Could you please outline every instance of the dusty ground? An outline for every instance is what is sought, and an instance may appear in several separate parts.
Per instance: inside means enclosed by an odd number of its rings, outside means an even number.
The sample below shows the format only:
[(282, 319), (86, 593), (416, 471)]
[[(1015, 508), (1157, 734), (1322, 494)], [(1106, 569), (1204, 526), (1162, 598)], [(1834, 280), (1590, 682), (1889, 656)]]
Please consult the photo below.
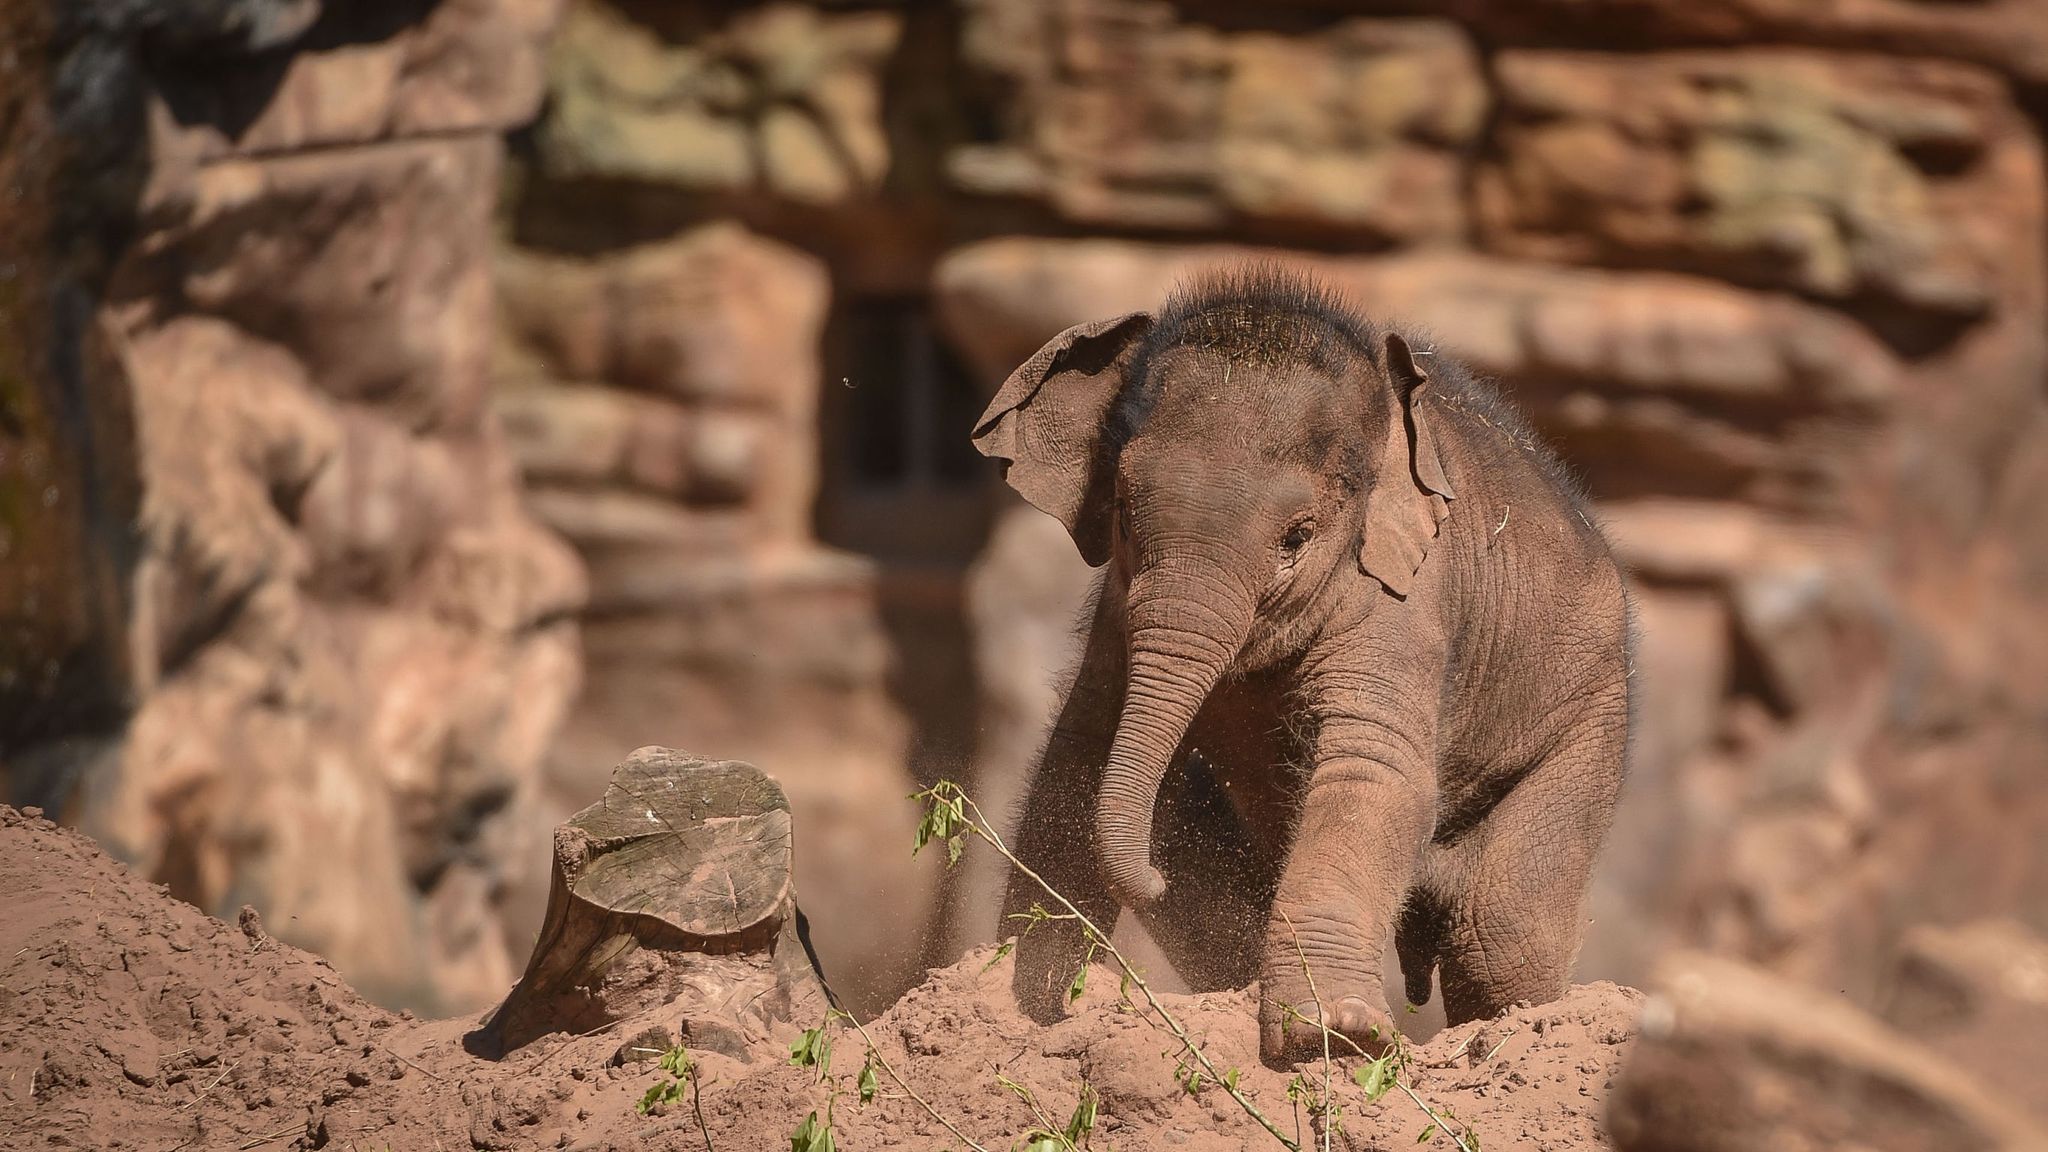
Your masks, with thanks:
[[(658, 1034), (676, 1024), (658, 1012), (589, 1037), (543, 1039), (495, 1064), (464, 1051), (471, 1020), (419, 1021), (366, 1003), (325, 962), (268, 937), (258, 923), (222, 924), (136, 878), (78, 834), (0, 806), (0, 887), (9, 907), (0, 922), (0, 1148), (278, 1149), (702, 1149), (705, 1137), (687, 1106), (643, 1118), (632, 1105), (663, 1074), (632, 1049), (659, 1046)], [(1073, 1018), (1044, 1030), (1021, 1018), (1009, 1002), (1007, 965), (979, 954), (937, 973), (868, 1026), (886, 1058), (964, 1133), (992, 1151), (1011, 1147), (1036, 1121), (998, 1074), (1028, 1088), (1056, 1121), (1064, 1122), (1085, 1079), (1101, 1096), (1095, 1147), (1208, 1151), (1261, 1145), (1265, 1137), (1218, 1088), (1181, 1089), (1169, 1038), (1117, 1003), (1117, 980), (1099, 970)], [(1414, 1051), (1413, 1085), (1424, 1100), (1470, 1124), (1490, 1152), (1598, 1147), (1601, 1103), (1633, 1029), (1641, 994), (1608, 983), (1576, 988), (1561, 1002), (1446, 1031)], [(824, 1110), (829, 1090), (786, 1061), (788, 1036), (749, 1048), (729, 1035), (697, 1037), (704, 1125), (717, 1149), (778, 1149), (811, 1110)], [(1312, 1141), (1311, 1122), (1288, 1102), (1289, 1075), (1258, 1066), (1251, 993), (1165, 998), (1221, 1066), (1241, 1069), (1243, 1090), (1286, 1131)], [(848, 1150), (961, 1146), (884, 1077), (880, 1098), (862, 1107), (853, 1095), (864, 1049), (857, 1034), (835, 1029), (837, 1146)], [(1398, 1092), (1370, 1105), (1339, 1067), (1340, 1148), (1414, 1149), (1428, 1121)]]

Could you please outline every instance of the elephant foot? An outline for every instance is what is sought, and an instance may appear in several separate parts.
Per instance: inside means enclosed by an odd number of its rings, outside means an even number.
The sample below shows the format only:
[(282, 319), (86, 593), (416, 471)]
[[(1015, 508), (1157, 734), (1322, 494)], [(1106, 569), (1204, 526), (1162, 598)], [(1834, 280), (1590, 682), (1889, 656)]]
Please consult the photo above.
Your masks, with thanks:
[(1360, 997), (1344, 997), (1330, 1007), (1331, 1030), (1348, 1039), (1368, 1056), (1376, 1058), (1397, 1042), (1398, 1033), (1393, 1019), (1383, 1002), (1373, 1004)]
[[(1304, 991), (1298, 998), (1261, 996), (1261, 1059), (1267, 1066), (1281, 1071), (1297, 1063), (1320, 1061), (1324, 1053), (1324, 1037), (1315, 1023), (1316, 1005)], [(1323, 1006), (1331, 1033), (1328, 1051), (1333, 1058), (1355, 1056), (1360, 1052), (1375, 1058), (1385, 1053), (1399, 1033), (1381, 995), (1342, 995), (1323, 999)]]

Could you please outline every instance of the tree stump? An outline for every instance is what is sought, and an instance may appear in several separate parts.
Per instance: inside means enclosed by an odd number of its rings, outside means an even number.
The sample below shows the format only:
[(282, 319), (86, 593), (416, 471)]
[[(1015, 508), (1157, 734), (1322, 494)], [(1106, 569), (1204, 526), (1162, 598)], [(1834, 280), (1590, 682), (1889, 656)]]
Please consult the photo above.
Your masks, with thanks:
[(824, 1013), (823, 989), (798, 932), (792, 872), (792, 832), (788, 802), (777, 782), (751, 765), (734, 761), (704, 761), (667, 748), (639, 748), (617, 767), (602, 799), (556, 827), (550, 891), (545, 920), (523, 976), (480, 1033), (483, 1046), (501, 1055), (552, 1031), (582, 1033), (671, 1004), (681, 1010), (686, 1035), (692, 1021), (761, 1039), (775, 1022)]

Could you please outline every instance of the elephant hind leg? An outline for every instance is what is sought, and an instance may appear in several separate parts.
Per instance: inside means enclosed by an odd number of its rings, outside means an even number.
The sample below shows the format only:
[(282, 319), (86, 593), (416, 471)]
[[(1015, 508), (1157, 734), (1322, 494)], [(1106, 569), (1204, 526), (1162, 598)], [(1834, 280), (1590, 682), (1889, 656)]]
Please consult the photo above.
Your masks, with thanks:
[(1440, 975), (1449, 1023), (1491, 1017), (1518, 1002), (1544, 1003), (1559, 998), (1567, 989), (1583, 936), (1586, 893), (1597, 850), (1609, 824), (1623, 773), (1625, 729), (1619, 722), (1590, 727), (1539, 764), (1486, 817), (1445, 854), (1448, 905), (1437, 921), (1443, 934)]

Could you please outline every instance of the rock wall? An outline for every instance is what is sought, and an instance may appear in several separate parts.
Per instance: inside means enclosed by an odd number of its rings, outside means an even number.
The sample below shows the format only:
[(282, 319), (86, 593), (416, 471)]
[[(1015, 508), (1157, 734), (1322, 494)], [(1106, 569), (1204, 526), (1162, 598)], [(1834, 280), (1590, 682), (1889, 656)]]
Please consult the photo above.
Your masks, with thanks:
[[(2023, 3), (1934, 8), (1904, 0), (1822, 8), (1758, 0), (1533, 5), (1290, 2), (1245, 8), (1188, 0), (965, 0), (943, 5), (701, 5), (578, 0), (554, 51), (551, 108), (535, 132), (510, 216), (521, 242), (616, 262), (722, 219), (816, 256), (832, 281), (819, 426), (819, 533), (877, 558), (884, 591), (906, 570), (886, 534), (850, 530), (838, 511), (864, 478), (834, 465), (889, 430), (831, 415), (859, 385), (834, 334), (879, 299), (918, 301), (984, 390), (1067, 323), (1152, 304), (1186, 271), (1252, 253), (1307, 263), (1376, 314), (1409, 324), (1506, 384), (1586, 481), (1639, 582), (1644, 710), (1633, 784), (1600, 880), (1584, 975), (1635, 978), (1668, 946), (1701, 945), (1873, 997), (1885, 954), (1912, 922), (2015, 909), (2040, 928), (2045, 804), (2040, 654), (2048, 531), (2024, 500), (2045, 460), (2041, 23)], [(946, 520), (905, 496), (897, 507), (958, 547), (934, 577), (961, 606), (946, 622), (973, 648), (965, 673), (921, 631), (891, 627), (885, 591), (880, 646), (899, 688), (879, 705), (909, 728), (913, 772), (962, 775), (997, 808), (1013, 801), (1056, 694), (1089, 578), (1053, 527), (979, 474), (949, 481), (994, 520)], [(933, 721), (901, 683), (971, 676), (974, 754), (932, 760)], [(1000, 869), (973, 863), (945, 891), (950, 947), (989, 937)], [(591, 649), (592, 676), (639, 663)], [(778, 652), (841, 651), (829, 643), (776, 638)]]
[(950, 775), (1000, 811), (1014, 801), (1054, 700), (1089, 577), (1051, 524), (1013, 499), (965, 446), (967, 424), (1004, 373), (1065, 324), (1154, 302), (1180, 274), (1250, 253), (1298, 261), (1504, 382), (1582, 475), (1638, 579), (1644, 709), (1633, 783), (1601, 875), (1583, 975), (1635, 979), (1667, 947), (1702, 946), (1879, 1001), (1880, 975), (1916, 925), (1999, 913), (2047, 929), (2048, 530), (2030, 497), (2048, 480), (2042, 150), (2048, 23), (2025, 1), (1595, 0), (1221, 4), (1206, 0), (751, 3), (740, 0), (268, 0), (153, 5), (0, 3), (13, 54), (0, 56), (0, 175), (21, 207), (0, 217), (0, 761), (9, 795), (59, 809), (213, 912), (247, 901), (380, 997), (457, 1009), (494, 998), (541, 909), (529, 838), (596, 795), (604, 768), (650, 742), (758, 762), (780, 778), (807, 838), (795, 864), (828, 973), (865, 1008), (995, 932), (992, 860), (943, 876), (906, 860), (912, 787)]
[(253, 0), (232, 5), (56, 5), (50, 60), (65, 194), (85, 203), (38, 239), (69, 272), (69, 314), (46, 330), (42, 381), (73, 421), (128, 426), (129, 438), (97, 440), (90, 464), (128, 477), (132, 493), (113, 544), (94, 540), (90, 487), (71, 512), (61, 483), (43, 506), (74, 533), (63, 580), (111, 571), (114, 603), (95, 631), (119, 656), (98, 665), (91, 687), (115, 703), (86, 724), (52, 734), (19, 705), (0, 756), (10, 792), (58, 810), (178, 894), (221, 916), (247, 903), (382, 999), (450, 1012), (489, 1003), (510, 982), (524, 940), (506, 938), (507, 905), (540, 900), (547, 816), (539, 810), (538, 772), (577, 684), (584, 575), (575, 555), (530, 516), (488, 397), (493, 306), (490, 230), (505, 131), (531, 118), (540, 98), (541, 47), (557, 15), (554, 0), (450, 0), (345, 6)]

